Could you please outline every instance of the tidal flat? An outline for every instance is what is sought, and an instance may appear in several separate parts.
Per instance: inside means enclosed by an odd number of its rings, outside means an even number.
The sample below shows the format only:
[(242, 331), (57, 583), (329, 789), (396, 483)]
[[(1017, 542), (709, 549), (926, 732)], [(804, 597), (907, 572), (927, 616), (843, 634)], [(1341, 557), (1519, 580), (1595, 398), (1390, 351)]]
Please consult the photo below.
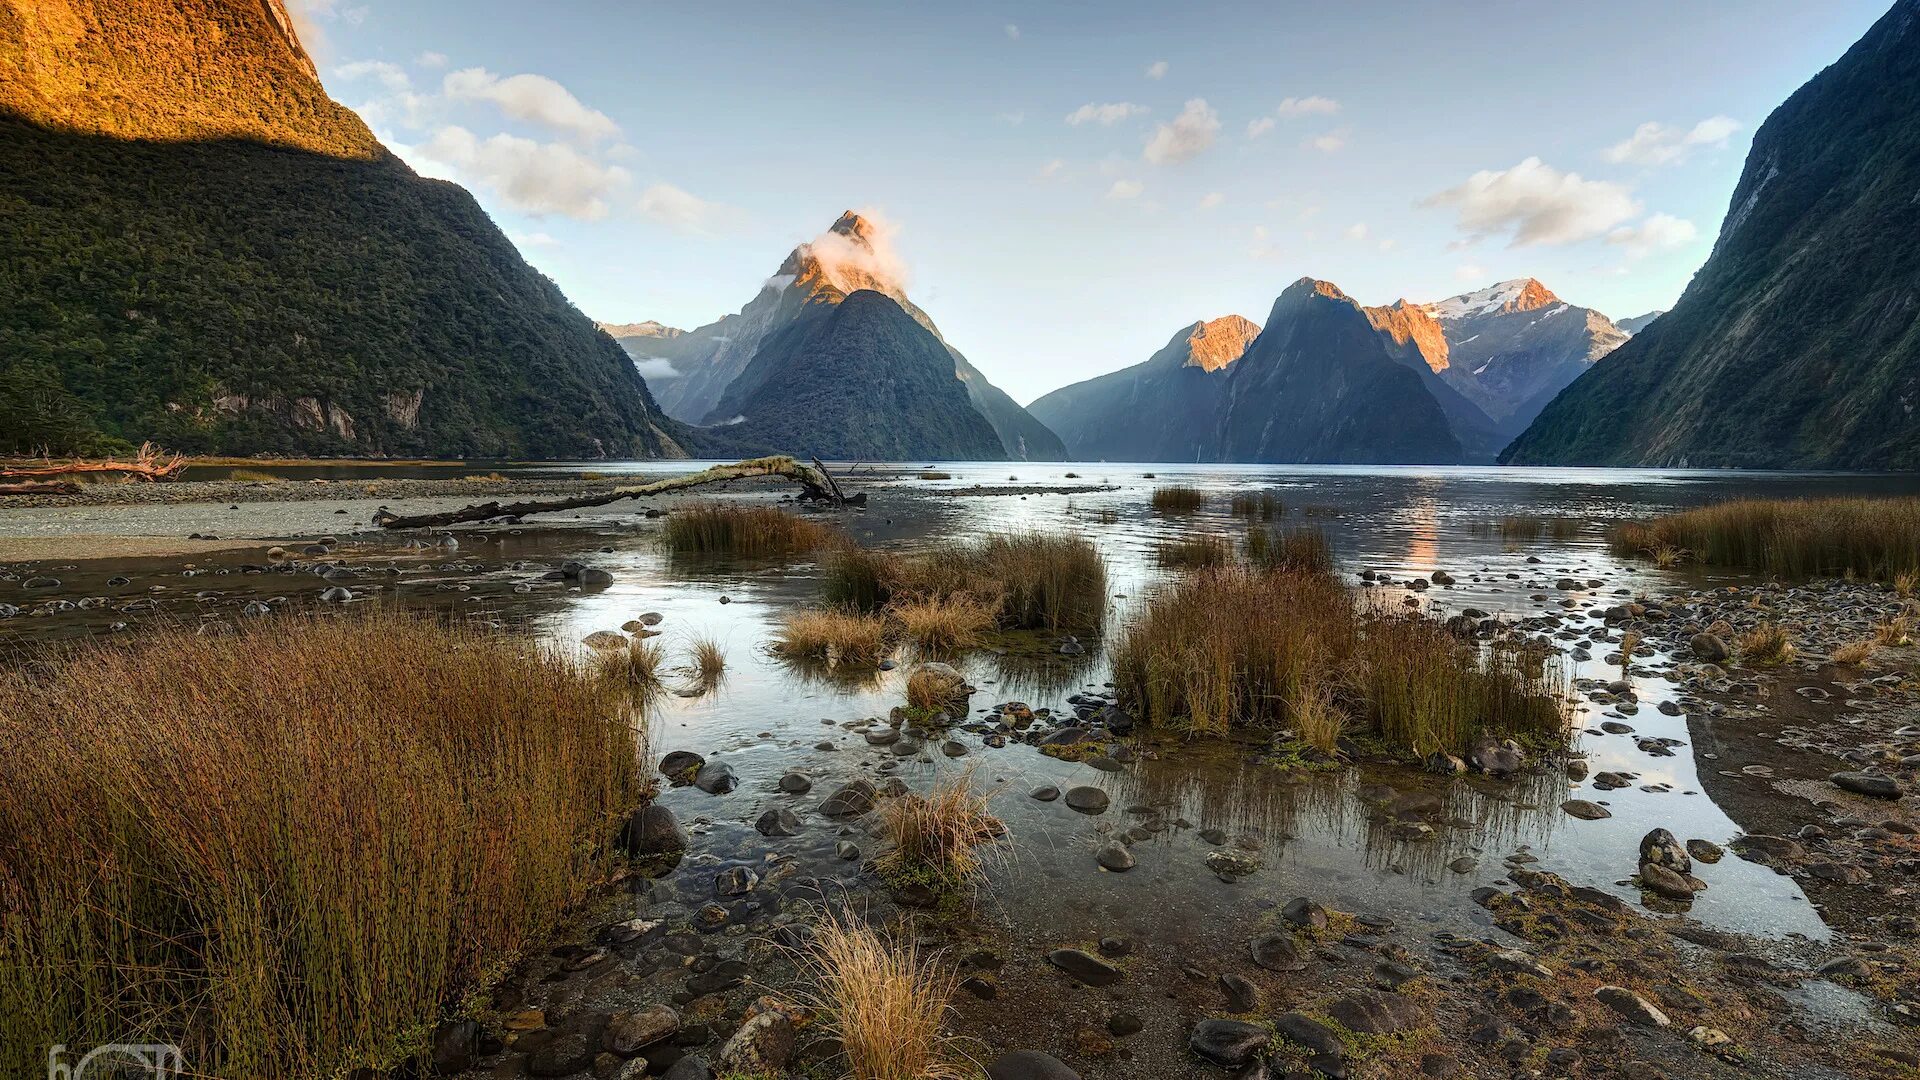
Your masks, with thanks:
[[(847, 1076), (851, 1070), (807, 944), (823, 918), (852, 919), (916, 950), (952, 977), (940, 1051), (956, 1069), (1012, 1077), (1417, 1076), (1911, 1076), (1920, 984), (1911, 893), (1920, 864), (1913, 791), (1920, 752), (1920, 652), (1897, 624), (1912, 603), (1887, 582), (1771, 576), (1686, 562), (1670, 568), (1609, 546), (1613, 525), (1729, 498), (1913, 494), (1910, 477), (1661, 471), (1114, 466), (1000, 464), (856, 471), (846, 482), (872, 498), (866, 511), (806, 512), (768, 485), (650, 499), (511, 523), (402, 534), (371, 529), (371, 510), (452, 508), (469, 488), (365, 491), (356, 475), (206, 483), (211, 500), (0, 509), (0, 656), (23, 671), (70, 644), (171, 631), (220, 635), (253, 622), (401, 609), (578, 653), (647, 655), (646, 771), (685, 841), (619, 874), (468, 1002), (451, 1002), (404, 1055), (453, 1076), (618, 1076)], [(1327, 752), (1286, 730), (1235, 727), (1222, 737), (1144, 721), (1114, 676), (1113, 647), (1158, 594), (1248, 547), (1248, 530), (1317, 530), (1341, 582), (1371, 605), (1433, 617), (1479, 647), (1524, 643), (1564, 676), (1567, 739), (1516, 743), (1514, 758), (1348, 737)], [(831, 577), (829, 552), (687, 553), (664, 539), (677, 514), (736, 503), (802, 514), (860, 547), (906, 557), (1016, 532), (1085, 539), (1105, 563), (1105, 604), (1091, 625), (892, 640), (851, 662), (802, 662), (773, 648), (796, 614), (821, 607)], [(963, 886), (889, 871), (885, 813), (862, 804), (929, 793), (964, 776), (998, 826)], [(623, 480), (622, 466), (583, 465), (377, 481), (562, 493)], [(909, 682), (930, 663), (949, 665), (972, 689), (961, 707), (911, 706)], [(181, 541), (192, 532), (232, 547), (137, 557), (88, 547), (103, 535)], [(1764, 626), (1782, 631), (1790, 648), (1750, 659), (1739, 644)], [(648, 477), (687, 466), (646, 462)]]

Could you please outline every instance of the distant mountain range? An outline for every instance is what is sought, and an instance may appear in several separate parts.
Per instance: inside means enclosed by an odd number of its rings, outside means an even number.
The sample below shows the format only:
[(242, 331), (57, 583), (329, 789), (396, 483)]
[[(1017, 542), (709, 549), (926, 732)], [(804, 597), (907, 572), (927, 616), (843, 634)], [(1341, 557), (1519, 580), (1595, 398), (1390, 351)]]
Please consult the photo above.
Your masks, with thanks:
[(418, 176), (382, 145), (354, 113), (328, 98), (280, 0), (32, 0), (0, 3), (0, 446), (0, 451), (98, 452), (151, 439), (184, 451), (457, 457), (685, 457), (697, 436), (661, 412), (622, 351), (522, 257), (465, 189)]
[(1639, 333), (1665, 312), (1661, 310), (1654, 310), (1641, 315), (1615, 321), (1616, 327), (1626, 334), (1631, 336)]
[[(885, 253), (876, 248), (876, 226), (858, 213), (847, 211), (816, 241), (796, 247), (741, 311), (691, 331), (669, 331), (655, 323), (636, 324), (648, 330), (615, 335), (638, 364), (664, 360), (674, 367), (670, 374), (655, 371), (652, 384), (669, 414), (695, 424), (744, 424), (731, 438), (779, 432), (802, 441), (785, 445), (797, 451), (826, 453), (814, 446), (891, 446), (910, 459), (980, 456), (960, 451), (972, 442), (933, 437), (933, 432), (947, 428), (946, 417), (920, 413), (919, 408), (944, 409), (944, 395), (923, 400), (910, 396), (892, 398), (893, 413), (859, 412), (854, 442), (845, 441), (849, 432), (824, 432), (790, 400), (734, 391), (734, 384), (751, 368), (760, 369), (762, 383), (806, 391), (804, 399), (823, 406), (830, 395), (840, 394), (855, 406), (885, 398), (892, 389), (867, 381), (827, 382), (828, 377), (874, 379), (885, 372), (868, 364), (821, 364), (808, 385), (805, 370), (815, 359), (807, 350), (831, 344), (838, 360), (863, 347), (847, 335), (859, 331), (885, 332), (890, 342), (911, 338), (888, 325), (894, 321), (869, 310), (862, 319), (835, 324), (833, 335), (819, 336), (817, 329), (781, 337), (779, 352), (762, 360), (759, 354), (782, 332), (863, 290), (889, 300), (948, 354), (952, 378), (966, 394), (968, 416), (990, 428), (1001, 449), (987, 457), (1062, 461), (1067, 451), (1059, 438), (987, 379), (941, 336), (932, 319), (909, 299)], [(775, 363), (794, 368), (789, 379), (774, 381), (763, 375)], [(928, 434), (924, 445), (912, 442), (915, 431)], [(876, 457), (876, 452), (843, 455)]]
[(1899, 0), (1845, 55), (1791, 95), (1758, 129), (1712, 254), (1676, 304), (1549, 404), (1502, 457), (1515, 464), (1658, 465), (1920, 469), (1920, 162), (1920, 0)]
[[(1238, 316), (1191, 325), (1144, 363), (1052, 392), (1033, 402), (1028, 410), (1061, 435), (1075, 458), (1119, 460), (1413, 462), (1490, 461), (1551, 397), (1628, 337), (1598, 312), (1566, 304), (1534, 279), (1519, 279), (1433, 303), (1401, 301), (1382, 307), (1362, 307), (1330, 283), (1303, 278), (1279, 297), (1264, 331)], [(1368, 425), (1374, 412), (1392, 413), (1393, 422), (1377, 429)], [(1204, 363), (1193, 359), (1204, 344)]]

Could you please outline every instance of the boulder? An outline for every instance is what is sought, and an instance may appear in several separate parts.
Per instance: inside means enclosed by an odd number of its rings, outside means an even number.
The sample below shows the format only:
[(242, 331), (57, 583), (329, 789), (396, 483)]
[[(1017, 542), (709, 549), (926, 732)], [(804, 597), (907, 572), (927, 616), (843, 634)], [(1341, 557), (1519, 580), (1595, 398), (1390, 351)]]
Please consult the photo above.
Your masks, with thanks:
[(1372, 1035), (1386, 1035), (1403, 1033), (1424, 1026), (1427, 1021), (1421, 1009), (1413, 1000), (1397, 993), (1377, 991), (1357, 991), (1337, 999), (1326, 1007), (1328, 1017), (1352, 1031)]
[(1110, 986), (1122, 977), (1120, 969), (1089, 953), (1075, 949), (1057, 949), (1047, 954), (1048, 961), (1077, 981), (1090, 986), (1099, 987)]
[(1829, 777), (1830, 781), (1843, 790), (1866, 797), (1889, 800), (1899, 800), (1903, 794), (1900, 784), (1891, 777), (1867, 772), (1836, 772)]
[(693, 778), (693, 785), (703, 791), (715, 795), (724, 794), (733, 790), (738, 786), (738, 778), (729, 764), (718, 761), (709, 761), (699, 767)]
[(1065, 795), (1065, 802), (1070, 808), (1083, 813), (1097, 814), (1106, 810), (1110, 804), (1110, 799), (1106, 792), (1100, 788), (1088, 786), (1080, 786), (1068, 790)]
[(1079, 1075), (1057, 1059), (1045, 1053), (1029, 1050), (1008, 1052), (993, 1060), (986, 1068), (987, 1080), (1080, 1080)]
[(1136, 860), (1127, 847), (1117, 841), (1107, 841), (1098, 851), (1096, 857), (1099, 865), (1107, 870), (1115, 872), (1123, 872), (1136, 866)]
[(690, 837), (671, 809), (656, 803), (639, 808), (629, 816), (618, 837), (617, 842), (622, 851), (632, 857), (675, 854), (685, 851), (690, 843)]
[(615, 1013), (603, 1034), (603, 1044), (608, 1051), (626, 1057), (634, 1056), (646, 1047), (677, 1034), (681, 1019), (672, 1007), (660, 1003), (632, 1011)]
[(1595, 990), (1593, 996), (1629, 1022), (1646, 1027), (1668, 1027), (1671, 1021), (1661, 1010), (1632, 990), (1617, 986), (1604, 986)]
[(1709, 633), (1701, 633), (1693, 636), (1689, 641), (1689, 645), (1695, 658), (1711, 663), (1723, 663), (1731, 656), (1729, 645), (1717, 635)]
[(1189, 1038), (1189, 1046), (1194, 1053), (1210, 1063), (1230, 1069), (1238, 1069), (1248, 1064), (1269, 1045), (1272, 1036), (1267, 1028), (1256, 1024), (1230, 1019), (1208, 1019), (1197, 1023)]
[(857, 779), (844, 785), (831, 794), (820, 806), (820, 813), (830, 817), (853, 817), (869, 812), (874, 806), (878, 793), (874, 785), (866, 779)]
[(1639, 846), (1640, 861), (1643, 865), (1650, 863), (1664, 867), (1683, 875), (1691, 872), (1691, 860), (1685, 848), (1669, 830), (1662, 828), (1657, 828), (1644, 835)]

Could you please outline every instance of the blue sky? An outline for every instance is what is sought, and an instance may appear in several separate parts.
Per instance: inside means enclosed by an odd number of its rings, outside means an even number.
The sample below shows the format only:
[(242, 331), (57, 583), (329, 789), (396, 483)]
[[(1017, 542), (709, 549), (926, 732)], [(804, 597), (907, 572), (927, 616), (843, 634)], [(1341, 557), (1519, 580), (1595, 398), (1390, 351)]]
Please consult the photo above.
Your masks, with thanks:
[(419, 170), (465, 183), (526, 254), (593, 318), (697, 326), (740, 307), (794, 244), (813, 238), (844, 208), (873, 209), (888, 222), (914, 297), (979, 368), (1018, 400), (1144, 359), (1185, 323), (1235, 312), (1263, 323), (1275, 294), (1304, 274), (1329, 279), (1365, 303), (1437, 299), (1510, 277), (1536, 276), (1566, 299), (1621, 317), (1669, 306), (1709, 251), (1755, 127), (1795, 88), (1837, 57), (1885, 11), (1885, 0), (1514, 3), (934, 4), (902, 2), (676, 4), (492, 0), (304, 0), (302, 19), (328, 88)]

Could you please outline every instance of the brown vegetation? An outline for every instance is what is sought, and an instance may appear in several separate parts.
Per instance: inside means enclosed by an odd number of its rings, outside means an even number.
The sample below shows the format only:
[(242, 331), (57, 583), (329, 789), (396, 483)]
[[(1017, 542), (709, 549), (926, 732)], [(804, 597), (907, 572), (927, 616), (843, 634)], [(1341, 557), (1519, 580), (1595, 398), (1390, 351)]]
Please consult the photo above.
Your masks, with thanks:
[(911, 933), (890, 942), (868, 927), (846, 917), (822, 919), (815, 927), (805, 959), (818, 988), (807, 1001), (820, 1015), (823, 1029), (840, 1043), (851, 1080), (960, 1080), (977, 1075), (939, 1032), (959, 977), (952, 967), (923, 952)]
[(1617, 554), (1655, 557), (1662, 549), (1685, 553), (1704, 563), (1794, 576), (1845, 575), (1892, 582), (1920, 575), (1920, 498), (1837, 498), (1798, 500), (1737, 500), (1667, 515), (1649, 521), (1622, 523), (1613, 530), (1610, 541)]
[(1154, 555), (1156, 563), (1163, 567), (1195, 569), (1226, 564), (1234, 558), (1233, 546), (1226, 538), (1212, 535), (1200, 535), (1156, 543)]
[(925, 604), (933, 601), (989, 607), (1002, 628), (1096, 629), (1105, 617), (1106, 567), (1092, 544), (1081, 537), (1027, 532), (995, 535), (973, 543), (948, 543), (916, 556), (900, 556), (848, 546), (834, 551), (824, 566), (828, 601), (870, 611), (892, 604)]
[(1249, 562), (1263, 570), (1331, 572), (1334, 565), (1330, 546), (1323, 531), (1317, 527), (1271, 530), (1256, 527), (1249, 529), (1247, 536), (1247, 553)]
[(955, 888), (971, 883), (984, 867), (981, 849), (1005, 834), (1005, 826), (988, 811), (990, 796), (975, 792), (970, 768), (937, 781), (926, 795), (912, 792), (883, 800), (877, 808), (879, 834), (889, 847), (876, 863), (883, 875), (925, 879), (939, 889)]
[(674, 554), (719, 554), (750, 557), (791, 556), (815, 550), (835, 542), (841, 535), (827, 525), (772, 507), (729, 505), (703, 505), (676, 511), (667, 518), (662, 539)]
[(887, 620), (881, 616), (843, 608), (795, 610), (784, 616), (773, 646), (775, 652), (787, 658), (825, 661), (834, 664), (877, 664), (891, 649), (891, 635)]
[(1203, 506), (1206, 501), (1205, 494), (1195, 487), (1181, 485), (1169, 485), (1154, 488), (1150, 498), (1152, 509), (1162, 512), (1192, 512)]

